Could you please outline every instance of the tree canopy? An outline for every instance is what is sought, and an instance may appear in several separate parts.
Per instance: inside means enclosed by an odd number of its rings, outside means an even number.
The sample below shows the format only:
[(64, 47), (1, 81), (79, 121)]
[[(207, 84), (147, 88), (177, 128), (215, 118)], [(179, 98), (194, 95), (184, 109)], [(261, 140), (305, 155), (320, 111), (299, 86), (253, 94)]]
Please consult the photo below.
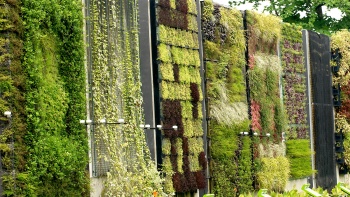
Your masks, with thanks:
[[(306, 29), (310, 29), (316, 31), (320, 33), (329, 34), (335, 31), (342, 29), (347, 29), (350, 25), (350, 1), (338, 0), (270, 0), (268, 1), (264, 0), (235, 0), (229, 2), (231, 6), (240, 5), (247, 3), (253, 3), (255, 8), (260, 6), (264, 6), (264, 11), (266, 11), (282, 18), (284, 22), (293, 23), (300, 25)], [(339, 19), (331, 17), (328, 13), (333, 9), (337, 9), (341, 11), (341, 18)]]

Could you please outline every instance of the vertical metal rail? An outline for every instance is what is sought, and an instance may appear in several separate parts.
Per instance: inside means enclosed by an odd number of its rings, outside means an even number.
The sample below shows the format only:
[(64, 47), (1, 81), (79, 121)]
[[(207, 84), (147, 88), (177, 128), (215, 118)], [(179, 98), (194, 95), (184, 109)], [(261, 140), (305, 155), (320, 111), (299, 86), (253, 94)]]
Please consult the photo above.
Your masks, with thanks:
[[(203, 1), (197, 0), (196, 1), (197, 13), (198, 35), (199, 52), (200, 62), (200, 75), (202, 80), (201, 84), (201, 88), (204, 95), (205, 95), (205, 99), (203, 99), (202, 104), (202, 111), (203, 117), (202, 121), (203, 135), (203, 144), (204, 152), (208, 159), (209, 152), (210, 138), (208, 138), (208, 136), (210, 137), (208, 126), (209, 125), (208, 118), (209, 109), (208, 104), (207, 86), (206, 73), (206, 64), (204, 60), (204, 49), (203, 44), (202, 23), (202, 11)], [(208, 181), (207, 186), (204, 190), (204, 193), (208, 193), (209, 190), (210, 192), (210, 173), (208, 163), (206, 169), (205, 174), (207, 181)]]
[[(246, 86), (246, 90), (248, 109), (248, 116), (251, 121), (252, 116), (251, 111), (251, 105), (250, 88), (249, 77), (247, 73), (247, 72), (249, 69), (249, 36), (247, 20), (246, 16), (247, 14), (246, 10), (242, 12), (243, 19), (243, 23), (245, 35), (246, 46), (245, 55), (245, 59), (246, 63), (245, 70), (246, 76), (245, 74)], [(251, 162), (252, 186), (254, 190), (255, 188), (255, 183), (256, 185), (255, 177), (254, 158), (254, 150), (253, 133), (251, 125), (250, 124), (249, 135), (251, 139), (251, 143), (250, 147), (251, 151)]]
[[(158, 72), (159, 72), (157, 60), (157, 27), (156, 10), (156, 6), (157, 0), (150, 0), (150, 11), (151, 37), (152, 43), (151, 41), (152, 55), (152, 59), (154, 78), (153, 76), (154, 94), (154, 108), (155, 122), (156, 124), (160, 124), (161, 120), (161, 116), (160, 107), (161, 102), (159, 90), (159, 79)], [(156, 132), (156, 140), (157, 164), (157, 168), (160, 169), (162, 168), (162, 146), (161, 148), (162, 140), (162, 133), (160, 132)]]
[[(151, 35), (150, 12), (150, 1), (138, 0), (139, 12), (139, 25), (140, 29), (139, 36), (139, 52), (141, 76), (141, 81), (142, 85), (141, 88), (143, 100), (144, 118), (145, 122), (151, 125), (155, 125), (155, 117), (154, 84), (153, 79), (154, 72), (152, 66), (152, 58)], [(146, 132), (146, 136), (147, 144), (150, 150), (151, 157), (157, 164), (157, 155), (156, 130), (151, 130)]]
[[(85, 36), (86, 49), (85, 53), (86, 55), (86, 59), (85, 66), (87, 83), (86, 84), (87, 94), (86, 92), (87, 104), (87, 119), (94, 120), (93, 116), (94, 110), (94, 105), (93, 107), (94, 99), (93, 100), (92, 76), (92, 33), (91, 35), (92, 29), (92, 21), (94, 20), (91, 15), (91, 10), (94, 4), (93, 0), (83, 0), (85, 3), (85, 11), (84, 9), (85, 17)], [(96, 151), (94, 141), (95, 141), (94, 136), (94, 125), (88, 125), (87, 127), (87, 131), (89, 139), (89, 149), (90, 147), (89, 156), (89, 167), (90, 177), (95, 177), (96, 175), (96, 171), (95, 167), (96, 161)]]
[[(311, 152), (314, 152), (314, 147), (313, 124), (312, 107), (312, 103), (311, 76), (310, 57), (309, 37), (308, 31), (306, 30), (302, 30), (304, 46), (303, 44), (303, 47), (305, 60), (306, 74), (307, 94), (308, 114), (308, 120), (310, 131), (309, 129), (310, 142), (310, 146)], [(312, 188), (316, 188), (316, 178), (315, 173), (313, 173), (311, 182), (312, 184)], [(313, 153), (311, 156), (312, 167), (312, 171), (315, 172), (315, 157)]]

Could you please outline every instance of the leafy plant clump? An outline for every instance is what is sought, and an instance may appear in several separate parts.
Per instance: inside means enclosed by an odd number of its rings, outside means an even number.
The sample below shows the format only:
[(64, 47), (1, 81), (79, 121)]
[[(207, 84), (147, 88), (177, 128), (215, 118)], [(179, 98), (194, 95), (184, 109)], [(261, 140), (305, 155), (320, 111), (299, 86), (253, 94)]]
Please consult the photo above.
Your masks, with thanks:
[(297, 139), (293, 140), (288, 140), (286, 143), (287, 148), (286, 152), (288, 159), (289, 157), (290, 164), (290, 168), (291, 178), (296, 179), (300, 178), (304, 178), (311, 175), (313, 172), (310, 166), (311, 166), (311, 158), (310, 141), (306, 139)]

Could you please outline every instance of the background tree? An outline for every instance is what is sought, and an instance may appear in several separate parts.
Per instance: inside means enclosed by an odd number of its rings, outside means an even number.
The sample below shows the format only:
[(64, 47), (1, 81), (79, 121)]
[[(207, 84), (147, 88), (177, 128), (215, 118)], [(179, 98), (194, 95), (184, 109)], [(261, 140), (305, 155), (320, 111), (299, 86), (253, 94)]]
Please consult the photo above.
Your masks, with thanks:
[[(262, 0), (236, 0), (229, 2), (231, 6), (241, 5), (247, 3), (253, 3), (255, 8), (262, 6), (264, 7), (264, 11), (266, 11), (282, 18), (284, 22), (293, 23), (300, 25), (304, 28), (314, 30), (320, 33), (329, 34), (338, 30), (343, 29), (347, 29), (350, 25), (350, 1), (338, 0), (268, 0), (270, 1)], [(330, 10), (334, 8), (341, 10), (341, 18), (339, 19), (334, 18), (326, 14), (327, 10), (330, 14)]]

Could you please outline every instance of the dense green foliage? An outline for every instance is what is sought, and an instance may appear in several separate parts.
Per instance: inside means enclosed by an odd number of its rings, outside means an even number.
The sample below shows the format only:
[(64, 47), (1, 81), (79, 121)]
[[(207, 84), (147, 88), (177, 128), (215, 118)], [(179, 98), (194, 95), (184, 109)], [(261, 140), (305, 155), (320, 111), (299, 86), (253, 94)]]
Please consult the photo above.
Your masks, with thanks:
[(80, 119), (84, 119), (85, 109), (85, 79), (84, 62), (82, 5), (80, 1), (73, 1), (23, 0), (24, 39), (24, 51), (23, 66), (27, 75), (26, 88), (26, 98), (27, 127), (26, 142), (29, 155), (27, 166), (29, 177), (26, 184), (34, 188), (33, 194), (25, 192), (21, 195), (50, 196), (85, 196), (89, 194), (87, 173), (85, 168), (88, 161), (88, 154), (87, 137), (84, 127), (76, 123)]
[(291, 177), (295, 179), (302, 178), (312, 175), (313, 172), (311, 168), (311, 154), (312, 154), (310, 150), (310, 141), (306, 139), (296, 139), (294, 140), (287, 140), (286, 143), (286, 153), (290, 163), (290, 171)]
[[(246, 3), (253, 3), (254, 7), (256, 8), (261, 5), (263, 5), (265, 10), (272, 14), (273, 14), (282, 18), (284, 22), (293, 24), (297, 24), (301, 26), (305, 29), (315, 30), (320, 33), (329, 34), (338, 30), (347, 29), (350, 23), (350, 15), (349, 11), (350, 5), (349, 3), (342, 0), (326, 0), (320, 1), (316, 0), (302, 1), (285, 0), (281, 1), (276, 1), (272, 0), (267, 4), (264, 3), (267, 1), (261, 0), (238, 0), (234, 1), (230, 1), (231, 6), (238, 5)], [(333, 12), (337, 12), (329, 9), (338, 9), (341, 13), (340, 19), (338, 18), (334, 18), (328, 13)]]
[(12, 119), (1, 116), (0, 120), (1, 124), (0, 146), (2, 169), (2, 181), (3, 196), (15, 196), (24, 191), (30, 194), (32, 189), (29, 185), (26, 184), (28, 175), (25, 171), (26, 160), (25, 156), (27, 153), (24, 141), (24, 136), (26, 132), (24, 95), (25, 85), (25, 78), (21, 64), (22, 50), (22, 42), (23, 28), (22, 21), (20, 17), (21, 12), (20, 1), (9, 0), (7, 1), (0, 1), (0, 18), (1, 22), (0, 45), (0, 49), (1, 53), (0, 58), (0, 63), (1, 67), (0, 72), (0, 112), (2, 115), (4, 111), (12, 111)]
[(257, 173), (257, 180), (260, 188), (262, 188), (278, 192), (280, 192), (284, 191), (285, 186), (288, 181), (290, 171), (288, 158), (284, 157), (278, 157), (274, 158), (262, 158), (261, 161), (261, 168)]

